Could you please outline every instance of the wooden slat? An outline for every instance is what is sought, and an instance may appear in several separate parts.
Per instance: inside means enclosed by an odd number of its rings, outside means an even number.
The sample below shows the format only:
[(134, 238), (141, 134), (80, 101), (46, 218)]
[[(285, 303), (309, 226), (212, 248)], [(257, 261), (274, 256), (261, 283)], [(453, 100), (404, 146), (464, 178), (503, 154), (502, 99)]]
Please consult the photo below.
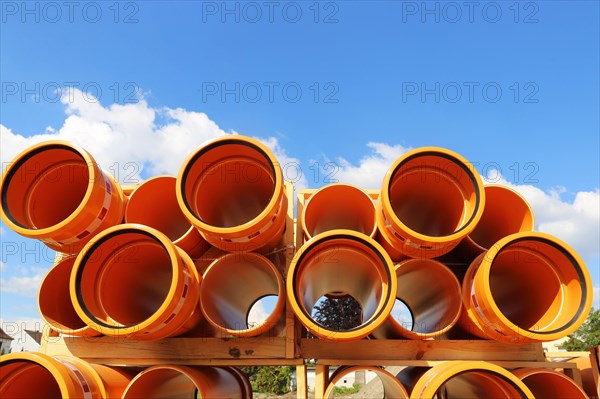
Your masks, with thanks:
[(297, 394), (296, 395), (297, 399), (308, 399), (307, 378), (307, 368), (305, 364), (301, 364), (296, 366), (296, 383), (297, 391), (296, 389)]
[(329, 382), (329, 366), (322, 364), (317, 364), (315, 368), (315, 390), (314, 388), (315, 395), (315, 399), (323, 399), (325, 391)]
[(540, 344), (507, 345), (492, 341), (478, 340), (466, 340), (462, 341), (452, 340), (426, 341), (400, 340), (364, 340), (349, 342), (329, 342), (317, 339), (301, 339), (301, 356), (306, 359), (343, 359), (366, 360), (466, 360), (525, 361), (544, 361), (543, 354)]
[(86, 338), (74, 337), (55, 337), (45, 344), (46, 354), (51, 356), (60, 355), (72, 355), (93, 362), (126, 364), (136, 365), (174, 363), (181, 364), (212, 364), (216, 361), (234, 364), (241, 361), (250, 364), (254, 364), (260, 360), (269, 364), (295, 364), (299, 362), (293, 359), (285, 360), (285, 337), (231, 338), (171, 338), (155, 341), (134, 341), (109, 337)]

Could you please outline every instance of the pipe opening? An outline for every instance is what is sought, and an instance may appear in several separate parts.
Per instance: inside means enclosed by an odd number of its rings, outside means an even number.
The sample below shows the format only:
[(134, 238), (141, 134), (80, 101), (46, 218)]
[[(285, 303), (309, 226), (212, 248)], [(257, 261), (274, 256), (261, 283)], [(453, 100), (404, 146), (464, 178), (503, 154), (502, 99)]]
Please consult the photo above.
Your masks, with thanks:
[(146, 181), (133, 191), (128, 201), (125, 216), (126, 223), (137, 223), (152, 227), (160, 231), (164, 234), (172, 241), (176, 241), (192, 229), (192, 225), (187, 219), (181, 210), (176, 195), (176, 178), (171, 176), (160, 176)]
[(78, 292), (82, 299), (81, 303), (94, 318), (110, 325), (129, 326), (139, 324), (154, 314), (166, 300), (173, 280), (173, 268), (170, 256), (160, 242), (145, 233), (129, 232), (108, 236), (99, 242), (80, 267), (80, 282)]
[(326, 231), (337, 229), (346, 229), (356, 231), (373, 237), (376, 231), (376, 212), (373, 200), (362, 189), (346, 184), (334, 184), (320, 189), (310, 197), (304, 209), (303, 220), (303, 228), (305, 233), (309, 238)]
[(55, 377), (49, 370), (37, 363), (25, 360), (4, 363), (0, 368), (2, 377), (0, 381), (0, 397), (8, 399), (28, 398), (53, 399), (63, 397), (59, 384)]
[(267, 258), (255, 253), (241, 253), (239, 254), (228, 254), (219, 258), (211, 264), (204, 274), (201, 289), (200, 299), (203, 312), (207, 320), (216, 327), (231, 334), (258, 334), (264, 331), (264, 327), (270, 328), (275, 324), (282, 314), (285, 300), (284, 294), (283, 281), (279, 271)]
[(277, 302), (279, 297), (276, 295), (267, 295), (255, 301), (253, 305), (251, 306), (247, 316), (246, 321), (247, 328), (254, 328), (264, 323), (268, 320), (268, 316), (274, 312), (276, 307)]
[(521, 369), (515, 372), (515, 373), (530, 390), (536, 398), (540, 398), (559, 399), (563, 398), (580, 399), (586, 399), (588, 398), (584, 391), (572, 380), (564, 375), (555, 371), (547, 370), (531, 370)]
[(485, 195), (486, 197), (484, 210), (481, 219), (469, 236), (475, 243), (484, 249), (489, 249), (494, 243), (507, 236), (516, 233), (524, 231), (532, 231), (534, 227), (534, 217), (531, 209), (525, 199), (516, 192), (506, 187), (493, 185), (485, 187)]
[(470, 370), (454, 375), (443, 383), (436, 392), (434, 397), (440, 399), (485, 398), (504, 398), (511, 399), (520, 397), (525, 398), (527, 397), (523, 391), (515, 386), (513, 382), (501, 375), (492, 371), (484, 370)]
[(414, 317), (410, 308), (400, 299), (396, 298), (394, 306), (392, 309), (391, 315), (394, 319), (395, 323), (404, 329), (412, 331), (414, 326)]
[(124, 399), (131, 398), (138, 398), (155, 399), (170, 398), (177, 399), (202, 398), (194, 381), (185, 374), (177, 370), (169, 369), (155, 369), (149, 372), (140, 375), (134, 379), (127, 389), (123, 396)]
[(274, 195), (276, 187), (276, 175), (270, 160), (259, 148), (249, 143), (233, 140), (214, 144), (199, 152), (195, 159), (189, 163), (184, 173), (182, 190), (186, 201), (190, 210), (198, 219), (211, 226), (223, 228), (235, 227), (251, 221), (263, 212), (270, 203)]
[(521, 329), (539, 333), (552, 332), (568, 327), (579, 314), (586, 297), (579, 274), (579, 265), (561, 249), (545, 240), (530, 240), (524, 239), (507, 245), (498, 252), (492, 262), (489, 279), (492, 298), (504, 316)]
[(475, 212), (479, 196), (476, 185), (467, 172), (454, 159), (430, 154), (411, 158), (399, 164), (392, 176), (389, 187), (390, 204), (395, 214), (401, 222), (411, 229), (423, 235), (438, 237), (450, 235), (460, 230), (469, 222)]
[(2, 189), (2, 197), (3, 207), (8, 218), (16, 224), (24, 228), (33, 230), (49, 228), (56, 225), (69, 217), (79, 206), (85, 197), (91, 179), (87, 162), (80, 154), (73, 149), (60, 145), (51, 145), (31, 152), (19, 160), (7, 177)]
[(85, 322), (81, 320), (74, 307), (70, 296), (69, 283), (71, 272), (75, 261), (75, 257), (70, 257), (63, 260), (51, 268), (40, 284), (38, 299), (38, 306), (43, 319), (62, 332), (67, 334), (71, 331), (82, 329), (86, 327)]
[[(369, 399), (377, 397), (383, 398), (404, 399), (408, 399), (409, 396), (403, 384), (394, 376), (383, 369), (376, 367), (358, 366), (344, 368), (340, 372), (340, 369), (336, 370), (332, 376), (331, 382), (327, 387), (324, 398), (347, 397), (338, 393), (341, 387), (350, 388), (362, 378), (363, 388), (368, 386)], [(365, 397), (364, 390), (361, 389), (360, 397)]]
[[(314, 308), (322, 297), (328, 297), (332, 300), (352, 297), (360, 306), (362, 313), (360, 325), (339, 330), (339, 332), (353, 332), (348, 335), (355, 339), (370, 333), (384, 321), (393, 305), (392, 300), (395, 290), (395, 280), (391, 281), (391, 263), (381, 252), (370, 244), (371, 239), (363, 234), (357, 233), (362, 237), (338, 234), (336, 230), (316, 237), (307, 244), (292, 263), (294, 271), (289, 273), (294, 305), (302, 315), (301, 319), (313, 334), (323, 337), (334, 336), (331, 329), (316, 320), (312, 315)], [(347, 295), (340, 297), (340, 292)]]
[[(407, 330), (415, 333), (433, 337), (444, 332), (454, 325), (458, 319), (462, 308), (461, 286), (459, 282), (451, 271), (444, 265), (436, 261), (428, 259), (412, 259), (400, 263), (396, 268), (396, 273), (398, 284), (397, 299), (406, 306), (410, 313), (412, 324)], [(401, 323), (395, 327), (404, 327)]]

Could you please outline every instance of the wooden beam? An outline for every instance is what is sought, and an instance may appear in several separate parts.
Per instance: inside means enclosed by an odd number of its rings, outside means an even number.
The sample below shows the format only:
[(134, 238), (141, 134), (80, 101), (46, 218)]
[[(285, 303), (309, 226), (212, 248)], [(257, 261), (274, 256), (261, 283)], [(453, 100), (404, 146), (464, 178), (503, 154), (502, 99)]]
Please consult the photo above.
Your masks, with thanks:
[(297, 399), (308, 399), (307, 376), (307, 368), (304, 363), (296, 366), (296, 379), (297, 395)]
[(541, 345), (534, 343), (530, 344), (512, 345), (502, 344), (494, 341), (478, 340), (465, 340), (461, 341), (453, 340), (426, 341), (408, 340), (362, 340), (350, 342), (332, 342), (316, 339), (301, 339), (301, 357), (308, 359), (346, 359), (375, 361), (398, 360), (477, 360), (510, 361), (544, 361)]
[(329, 366), (322, 364), (317, 364), (315, 368), (315, 399), (324, 399), (325, 391), (329, 382)]

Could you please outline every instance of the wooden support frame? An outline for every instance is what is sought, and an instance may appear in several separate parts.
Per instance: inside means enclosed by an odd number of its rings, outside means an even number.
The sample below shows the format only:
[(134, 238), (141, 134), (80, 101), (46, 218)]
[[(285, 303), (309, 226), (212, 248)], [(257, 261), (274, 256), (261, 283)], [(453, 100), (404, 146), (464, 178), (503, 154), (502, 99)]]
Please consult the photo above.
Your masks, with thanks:
[[(486, 340), (373, 340), (367, 339), (351, 342), (330, 342), (318, 339), (308, 339), (304, 328), (296, 318), (286, 298), (286, 308), (283, 316), (277, 326), (259, 337), (238, 338), (216, 335), (209, 337), (180, 337), (146, 342), (107, 337), (79, 337), (61, 336), (48, 328), (44, 331), (40, 351), (51, 356), (75, 356), (89, 362), (115, 365), (148, 366), (162, 364), (227, 366), (296, 366), (298, 399), (308, 399), (306, 359), (316, 359), (315, 399), (322, 398), (329, 382), (329, 367), (335, 365), (389, 366), (419, 366), (430, 367), (448, 360), (482, 360), (491, 362), (506, 368), (528, 367), (561, 369), (581, 386), (581, 375), (575, 363), (564, 361), (546, 361), (553, 356), (544, 355), (541, 344), (508, 345)], [(279, 268), (285, 281), (290, 263), (296, 250), (305, 242), (301, 221), (305, 204), (316, 189), (300, 190), (295, 199), (292, 184), (286, 183), (286, 192), (288, 203), (286, 229), (281, 246), (269, 256)], [(595, 348), (595, 352), (590, 355), (593, 367), (598, 371), (598, 352), (600, 348)], [(378, 200), (378, 190), (365, 190), (373, 200)], [(129, 193), (135, 188), (127, 186), (125, 190)], [(294, 202), (298, 217), (294, 218)], [(210, 253), (205, 261), (210, 261)]]

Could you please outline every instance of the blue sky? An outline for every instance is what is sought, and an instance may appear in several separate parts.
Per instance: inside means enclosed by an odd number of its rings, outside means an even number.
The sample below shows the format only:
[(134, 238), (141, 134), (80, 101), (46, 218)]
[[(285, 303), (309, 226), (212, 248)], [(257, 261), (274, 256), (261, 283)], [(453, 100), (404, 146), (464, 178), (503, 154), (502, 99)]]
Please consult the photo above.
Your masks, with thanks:
[[(186, 154), (204, 140), (220, 132), (238, 132), (268, 140), (282, 159), (301, 164), (304, 184), (315, 188), (327, 182), (327, 177), (377, 187), (386, 168), (404, 149), (433, 144), (455, 150), (474, 162), (483, 176), (500, 169), (504, 181), (517, 187), (531, 201), (539, 223), (538, 228), (560, 236), (581, 252), (597, 287), (600, 283), (599, 254), (600, 121), (599, 116), (599, 2), (584, 1), (504, 2), (414, 2), (408, 1), (238, 2), (174, 1), (49, 3), (1, 1), (0, 46), (2, 163), (36, 140), (58, 136), (83, 143), (106, 169), (114, 169), (122, 182), (134, 162), (134, 178), (145, 178), (156, 173), (175, 172)], [(36, 318), (35, 287), (50, 263), (40, 247), (13, 234), (2, 224), (2, 283), (0, 317), (4, 320)], [(150, 135), (159, 135), (162, 141), (151, 141)]]

